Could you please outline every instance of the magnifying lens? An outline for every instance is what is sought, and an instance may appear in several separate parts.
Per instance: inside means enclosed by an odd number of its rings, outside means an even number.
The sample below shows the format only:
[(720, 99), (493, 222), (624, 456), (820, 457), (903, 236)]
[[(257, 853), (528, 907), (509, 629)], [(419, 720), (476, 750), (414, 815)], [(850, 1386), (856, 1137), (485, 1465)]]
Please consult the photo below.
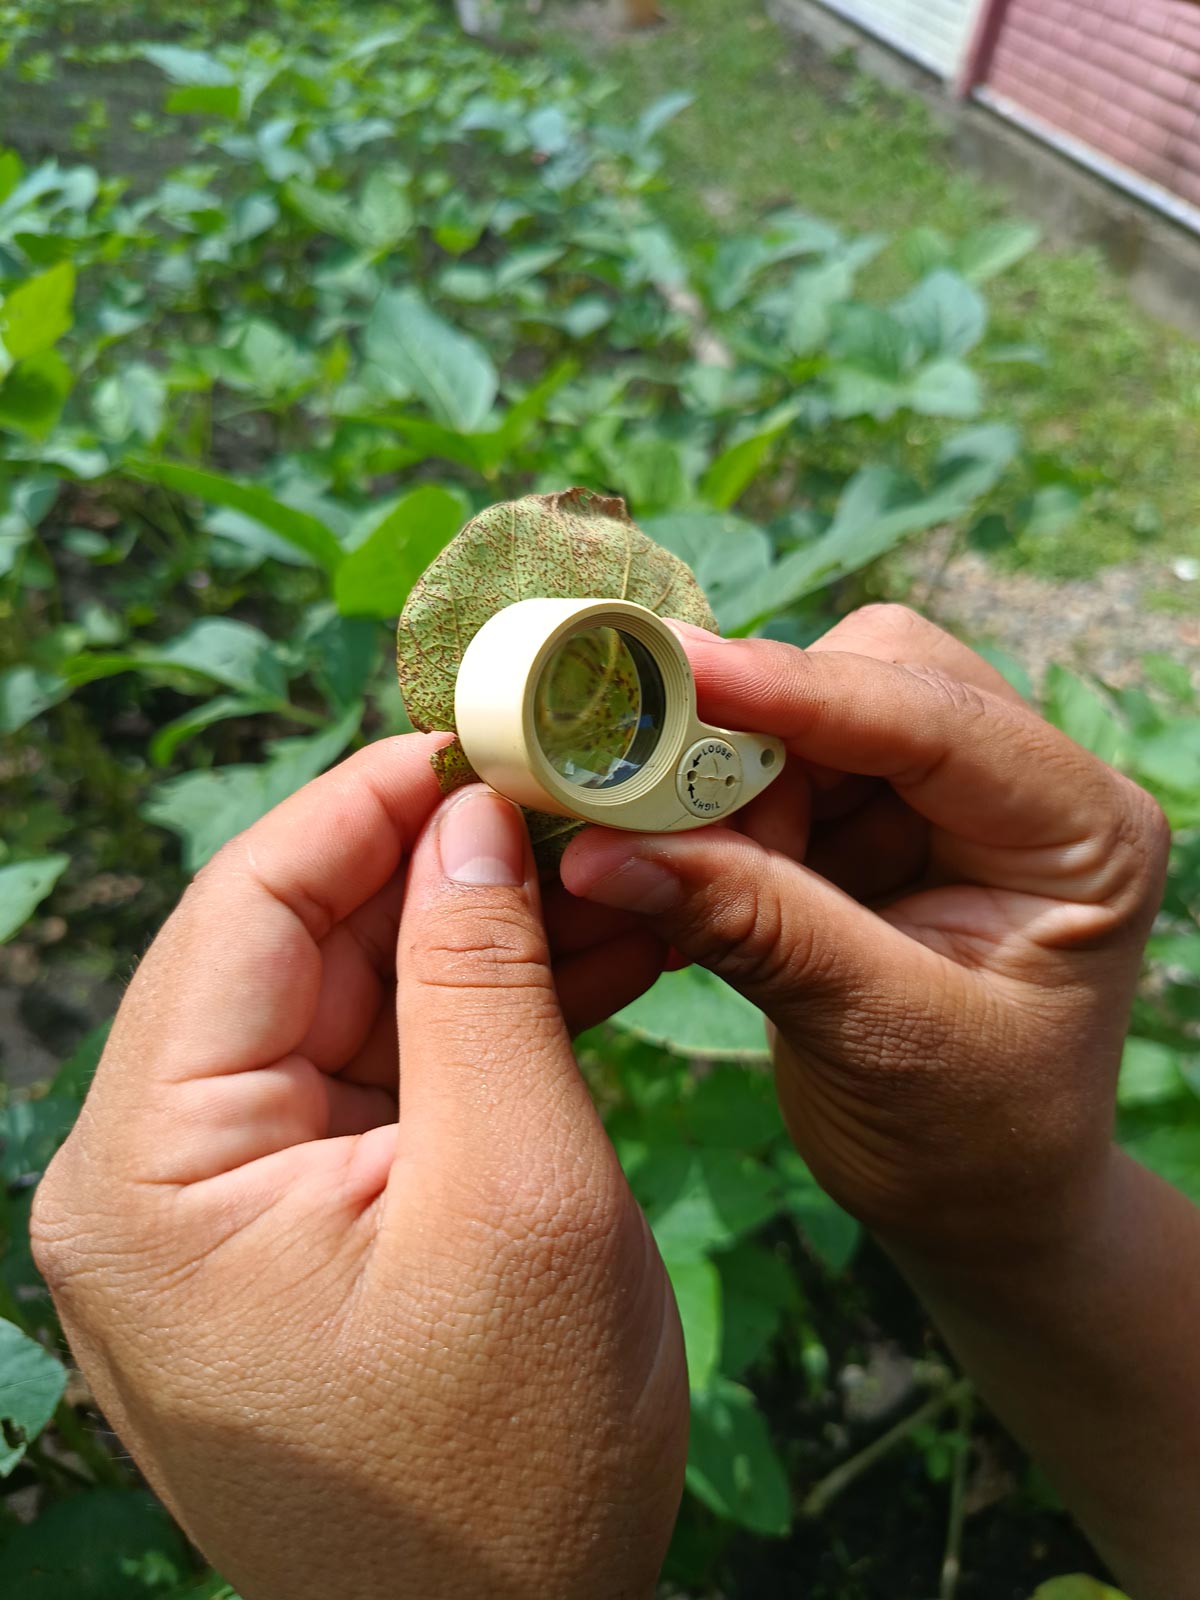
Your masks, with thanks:
[(463, 654), (456, 681), (455, 718), (459, 739), (471, 767), (492, 788), (529, 809), (631, 831), (672, 832), (693, 829), (728, 816), (764, 790), (782, 770), (786, 751), (780, 739), (713, 728), (698, 719), (694, 678), (680, 641), (655, 613), (640, 605), (618, 600), (529, 599), (500, 610), (479, 630)]

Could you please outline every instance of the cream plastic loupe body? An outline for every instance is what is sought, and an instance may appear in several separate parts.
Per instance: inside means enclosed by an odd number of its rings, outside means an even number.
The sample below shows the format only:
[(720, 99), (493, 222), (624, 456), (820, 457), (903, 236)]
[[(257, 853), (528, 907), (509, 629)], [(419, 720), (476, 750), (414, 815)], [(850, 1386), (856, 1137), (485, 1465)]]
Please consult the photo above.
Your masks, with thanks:
[[(456, 681), (455, 716), (459, 740), (474, 771), (497, 792), (530, 809), (632, 831), (671, 832), (694, 829), (727, 817), (767, 788), (783, 768), (786, 751), (780, 739), (714, 728), (698, 719), (695, 684), (685, 652), (673, 632), (649, 608), (618, 600), (529, 599), (500, 610), (478, 631), (463, 654)], [(631, 777), (599, 787), (584, 787), (559, 774), (543, 751), (536, 727), (535, 701), (543, 671), (572, 636), (602, 627), (615, 630), (650, 654), (661, 678), (663, 701), (660, 737)]]

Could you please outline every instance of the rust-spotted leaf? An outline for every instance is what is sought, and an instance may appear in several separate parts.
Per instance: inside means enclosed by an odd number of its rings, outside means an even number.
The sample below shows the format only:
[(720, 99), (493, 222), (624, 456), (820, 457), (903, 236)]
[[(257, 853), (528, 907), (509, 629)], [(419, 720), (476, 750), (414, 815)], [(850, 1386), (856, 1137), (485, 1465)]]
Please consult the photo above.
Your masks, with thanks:
[[(659, 613), (709, 628), (717, 626), (704, 595), (686, 563), (645, 536), (630, 519), (623, 500), (576, 488), (557, 494), (533, 496), (493, 506), (472, 519), (440, 553), (410, 592), (398, 628), (398, 674), (410, 720), (421, 731), (454, 730), (454, 686), (463, 651), (480, 627), (496, 612), (517, 601), (537, 597), (633, 600)], [(443, 788), (448, 792), (473, 776), (459, 747), (454, 744), (435, 761)], [(562, 818), (529, 818), (535, 844), (566, 836), (575, 826)]]

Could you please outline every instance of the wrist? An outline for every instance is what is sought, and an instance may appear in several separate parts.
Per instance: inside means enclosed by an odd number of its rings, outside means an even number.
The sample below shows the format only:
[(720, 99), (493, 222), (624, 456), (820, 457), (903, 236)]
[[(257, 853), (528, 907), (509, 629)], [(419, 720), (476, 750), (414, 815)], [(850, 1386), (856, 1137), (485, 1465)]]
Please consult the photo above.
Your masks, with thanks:
[(941, 1219), (932, 1227), (893, 1231), (885, 1227), (875, 1231), (879, 1242), (924, 1300), (933, 1301), (944, 1297), (971, 1302), (1000, 1303), (1010, 1297), (1026, 1305), (1031, 1292), (1043, 1288), (1054, 1294), (1056, 1285), (1093, 1271), (1103, 1260), (1147, 1173), (1110, 1142), (1095, 1158), (1065, 1181), (1043, 1190), (1033, 1199), (1006, 1207), (990, 1217), (969, 1206), (956, 1224)]

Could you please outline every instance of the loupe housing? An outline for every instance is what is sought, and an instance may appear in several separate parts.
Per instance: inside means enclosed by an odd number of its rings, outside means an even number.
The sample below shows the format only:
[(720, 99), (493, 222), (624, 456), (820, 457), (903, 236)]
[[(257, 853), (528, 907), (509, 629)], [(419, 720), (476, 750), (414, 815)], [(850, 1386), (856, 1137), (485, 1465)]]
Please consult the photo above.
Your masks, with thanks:
[(473, 770), (494, 789), (529, 809), (633, 831), (672, 832), (694, 829), (728, 816), (765, 789), (782, 770), (786, 750), (779, 739), (709, 727), (697, 717), (695, 682), (685, 652), (673, 632), (648, 608), (621, 600), (529, 599), (500, 610), (479, 630), (463, 654), (456, 681), (455, 718), (460, 743)]

